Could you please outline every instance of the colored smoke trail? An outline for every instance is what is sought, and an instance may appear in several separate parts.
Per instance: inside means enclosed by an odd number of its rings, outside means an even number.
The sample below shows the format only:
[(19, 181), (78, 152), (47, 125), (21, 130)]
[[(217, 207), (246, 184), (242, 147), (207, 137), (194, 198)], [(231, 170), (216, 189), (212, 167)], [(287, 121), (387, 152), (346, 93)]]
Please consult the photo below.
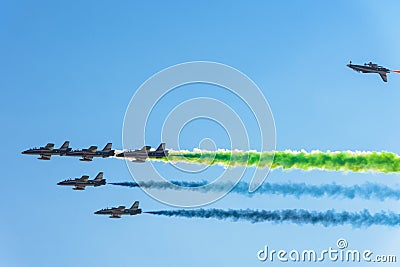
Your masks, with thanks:
[[(149, 181), (147, 182), (142, 182), (138, 183), (134, 182), (112, 182), (107, 184), (117, 185), (136, 188), (134, 187), (140, 187), (152, 189), (161, 189), (165, 190), (169, 189), (173, 189), (177, 188), (171, 185), (171, 184), (166, 182)], [(172, 184), (176, 185), (180, 186), (183, 191), (185, 186), (187, 190), (188, 189), (203, 186), (207, 184), (207, 182), (205, 181), (194, 182), (176, 181), (171, 181)]]
[(227, 166), (257, 166), (261, 168), (271, 166), (271, 169), (281, 168), (284, 169), (295, 169), (310, 170), (317, 169), (331, 171), (373, 172), (394, 173), (400, 172), (400, 156), (390, 152), (354, 152), (350, 151), (334, 152), (326, 152), (316, 151), (310, 152), (300, 151), (289, 151), (263, 152), (263, 153), (252, 151), (248, 152), (238, 151), (219, 151), (215, 152), (194, 150), (194, 152), (184, 151), (170, 151), (169, 158), (155, 159), (150, 160), (157, 160), (198, 164), (206, 164), (213, 165), (217, 164)]
[[(386, 185), (375, 183), (365, 183), (360, 185), (346, 186), (335, 184), (309, 185), (305, 183), (265, 183), (253, 193), (248, 193), (249, 184), (245, 182), (239, 182), (230, 192), (236, 193), (250, 197), (254, 196), (256, 194), (266, 194), (288, 196), (293, 196), (297, 198), (308, 196), (316, 198), (329, 197), (334, 197), (352, 199), (356, 198), (367, 199), (377, 199), (382, 201), (388, 199), (400, 200), (400, 189), (394, 189)], [(216, 192), (221, 191), (225, 191), (232, 187), (232, 183), (215, 183), (211, 186), (207, 188), (201, 186), (207, 185), (206, 181), (195, 182), (175, 181), (171, 181), (172, 184), (180, 186), (178, 187), (174, 186), (166, 182), (149, 181), (137, 183), (133, 182), (109, 183), (110, 184), (131, 187), (142, 187), (152, 189), (156, 189), (167, 190), (171, 189), (180, 190), (197, 190), (206, 193), (210, 191)]]
[(335, 210), (330, 210), (322, 212), (316, 211), (309, 211), (301, 209), (275, 210), (252, 210), (248, 209), (244, 210), (232, 210), (210, 209), (196, 209), (194, 210), (173, 210), (151, 211), (146, 213), (171, 217), (202, 218), (212, 218), (221, 220), (242, 221), (248, 221), (252, 223), (269, 222), (279, 223), (288, 222), (300, 225), (309, 224), (320, 224), (326, 227), (331, 226), (350, 225), (354, 227), (367, 227), (377, 225), (394, 227), (400, 225), (400, 214), (396, 214), (392, 212), (382, 212), (371, 214), (367, 209), (360, 212), (349, 212), (345, 211), (341, 212), (335, 212)]

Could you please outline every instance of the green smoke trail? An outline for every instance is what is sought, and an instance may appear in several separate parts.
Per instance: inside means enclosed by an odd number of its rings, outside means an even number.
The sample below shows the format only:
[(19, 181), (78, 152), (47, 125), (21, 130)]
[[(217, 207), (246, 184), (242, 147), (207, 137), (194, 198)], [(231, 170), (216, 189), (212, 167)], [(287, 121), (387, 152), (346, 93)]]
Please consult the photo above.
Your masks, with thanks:
[(196, 151), (192, 152), (186, 151), (170, 151), (168, 158), (154, 159), (150, 160), (158, 160), (198, 164), (233, 166), (256, 166), (260, 168), (264, 168), (270, 166), (272, 170), (277, 168), (288, 169), (295, 169), (310, 170), (317, 169), (331, 171), (373, 172), (394, 173), (400, 172), (400, 156), (390, 152), (355, 152), (349, 151), (333, 152), (329, 152), (314, 151), (310, 153), (303, 151), (300, 152), (296, 151), (257, 152), (253, 151), (248, 152), (240, 151), (219, 151), (215, 152), (205, 151)]

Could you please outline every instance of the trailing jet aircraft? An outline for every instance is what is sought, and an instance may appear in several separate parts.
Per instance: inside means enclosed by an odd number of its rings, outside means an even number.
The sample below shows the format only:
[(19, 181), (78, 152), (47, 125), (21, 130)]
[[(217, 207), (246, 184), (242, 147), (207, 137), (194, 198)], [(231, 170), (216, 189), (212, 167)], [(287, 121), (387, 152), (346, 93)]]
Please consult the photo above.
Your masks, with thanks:
[(122, 157), (127, 158), (132, 161), (135, 162), (145, 162), (147, 158), (162, 158), (168, 156), (169, 154), (168, 150), (165, 150), (165, 143), (161, 143), (157, 149), (152, 151), (150, 146), (145, 146), (141, 149), (139, 150), (135, 150), (125, 151), (116, 155), (118, 157)]
[(96, 187), (107, 184), (106, 183), (106, 179), (103, 179), (103, 172), (99, 172), (97, 176), (93, 180), (89, 180), (89, 176), (85, 175), (84, 175), (80, 178), (64, 180), (64, 181), (57, 183), (57, 185), (68, 186), (74, 186), (73, 190), (85, 190), (86, 185), (87, 186), (92, 186)]
[(63, 156), (67, 154), (67, 153), (71, 151), (71, 148), (69, 148), (69, 141), (65, 141), (63, 145), (58, 149), (54, 149), (54, 144), (52, 143), (48, 143), (45, 147), (35, 148), (29, 149), (22, 152), (21, 151), (22, 154), (35, 155), (40, 155), (41, 157), (37, 159), (44, 160), (50, 160), (51, 156), (54, 155), (58, 155)]
[(95, 212), (94, 214), (101, 215), (110, 215), (109, 218), (121, 218), (122, 215), (135, 215), (140, 214), (142, 213), (142, 209), (139, 209), (139, 201), (135, 201), (131, 207), (132, 208), (127, 209), (123, 206), (109, 208), (103, 209), (100, 210)]
[(398, 70), (394, 70), (392, 71), (384, 67), (380, 66), (377, 64), (370, 62), (368, 64), (366, 63), (363, 65), (354, 65), (350, 60), (350, 62), (347, 66), (352, 69), (358, 72), (365, 73), (375, 73), (379, 74), (384, 82), (387, 82), (387, 74), (391, 72), (395, 72), (400, 73), (400, 71)]
[(79, 156), (83, 157), (79, 160), (84, 161), (92, 161), (93, 157), (101, 157), (105, 158), (107, 157), (114, 156), (114, 150), (110, 149), (112, 148), (112, 143), (108, 143), (101, 151), (97, 151), (97, 146), (90, 146), (88, 149), (76, 150), (71, 151), (66, 154), (68, 156)]

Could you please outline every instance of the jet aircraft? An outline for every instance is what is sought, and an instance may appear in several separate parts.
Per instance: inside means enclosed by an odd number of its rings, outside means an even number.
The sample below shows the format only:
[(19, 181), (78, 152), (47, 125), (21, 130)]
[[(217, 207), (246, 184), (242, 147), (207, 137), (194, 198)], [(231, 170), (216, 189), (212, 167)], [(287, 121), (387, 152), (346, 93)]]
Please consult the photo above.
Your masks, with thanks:
[(150, 146), (145, 146), (139, 150), (135, 150), (125, 151), (116, 155), (118, 157), (124, 157), (129, 159), (134, 162), (145, 162), (147, 158), (162, 158), (168, 156), (169, 154), (168, 150), (165, 150), (165, 143), (161, 143), (157, 149), (152, 151)]
[(101, 215), (110, 215), (109, 218), (121, 218), (122, 215), (135, 215), (140, 214), (142, 213), (142, 209), (139, 209), (139, 201), (135, 201), (131, 207), (132, 208), (127, 209), (123, 206), (109, 208), (103, 209), (100, 210), (95, 212), (94, 214)]
[(380, 66), (377, 64), (370, 62), (368, 64), (366, 63), (363, 65), (358, 65), (352, 64), (351, 60), (350, 62), (347, 66), (352, 69), (358, 72), (365, 73), (375, 73), (379, 74), (384, 82), (387, 82), (387, 74), (391, 72), (395, 72), (400, 73), (400, 71), (398, 70), (394, 70), (392, 71), (384, 67)]
[(88, 149), (76, 150), (71, 151), (66, 154), (68, 156), (79, 156), (83, 157), (79, 160), (84, 161), (92, 161), (93, 157), (101, 157), (105, 158), (107, 157), (114, 156), (114, 150), (111, 149), (112, 145), (112, 143), (108, 143), (101, 151), (97, 151), (97, 146), (90, 146)]
[(145, 162), (148, 156), (148, 152), (150, 151), (151, 147), (152, 146), (144, 146), (140, 149), (136, 150), (132, 150), (123, 152), (116, 155), (118, 157), (130, 157), (128, 158), (135, 162)]
[(54, 155), (58, 155), (62, 156), (67, 155), (67, 153), (71, 151), (71, 148), (69, 148), (69, 141), (65, 141), (63, 145), (58, 149), (54, 149), (54, 144), (52, 143), (48, 143), (45, 147), (35, 148), (29, 149), (22, 152), (21, 151), (22, 154), (35, 155), (40, 155), (40, 160), (50, 160), (51, 156)]
[(95, 178), (96, 179), (90, 180), (89, 181), (89, 177), (90, 176), (84, 175), (80, 178), (64, 180), (64, 181), (57, 183), (57, 185), (68, 186), (74, 186), (73, 190), (85, 190), (86, 185), (87, 186), (92, 186), (96, 187), (107, 184), (106, 183), (106, 179), (103, 178), (103, 172), (99, 172)]

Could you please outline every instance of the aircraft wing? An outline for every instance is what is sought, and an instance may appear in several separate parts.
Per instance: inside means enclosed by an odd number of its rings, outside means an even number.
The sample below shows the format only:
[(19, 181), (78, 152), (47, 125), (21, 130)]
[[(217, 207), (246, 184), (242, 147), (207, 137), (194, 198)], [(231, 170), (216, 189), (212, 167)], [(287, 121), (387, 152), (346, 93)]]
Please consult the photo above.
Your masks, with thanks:
[(150, 150), (151, 148), (151, 146), (143, 146), (140, 150), (136, 150), (136, 152), (146, 152)]
[(387, 82), (387, 75), (382, 73), (379, 73), (381, 77), (384, 82)]
[(117, 213), (112, 212), (110, 218), (121, 218), (121, 215)]
[(81, 181), (85, 182), (88, 181), (89, 177), (90, 176), (84, 175), (80, 178), (80, 182)]
[(85, 190), (85, 186), (83, 185), (77, 185), (72, 189), (77, 190)]
[(52, 150), (54, 149), (54, 144), (52, 143), (48, 143), (47, 145), (46, 143), (45, 149)]
[(143, 163), (146, 162), (146, 159), (144, 158), (137, 158), (130, 160), (133, 162)]
[(87, 149), (91, 152), (96, 152), (97, 150), (97, 146), (91, 146)]
[(93, 157), (92, 155), (86, 155), (82, 157), (83, 158), (79, 160), (83, 161), (92, 161)]
[(52, 155), (41, 155), (41, 157), (37, 159), (44, 160), (50, 160), (51, 156)]

